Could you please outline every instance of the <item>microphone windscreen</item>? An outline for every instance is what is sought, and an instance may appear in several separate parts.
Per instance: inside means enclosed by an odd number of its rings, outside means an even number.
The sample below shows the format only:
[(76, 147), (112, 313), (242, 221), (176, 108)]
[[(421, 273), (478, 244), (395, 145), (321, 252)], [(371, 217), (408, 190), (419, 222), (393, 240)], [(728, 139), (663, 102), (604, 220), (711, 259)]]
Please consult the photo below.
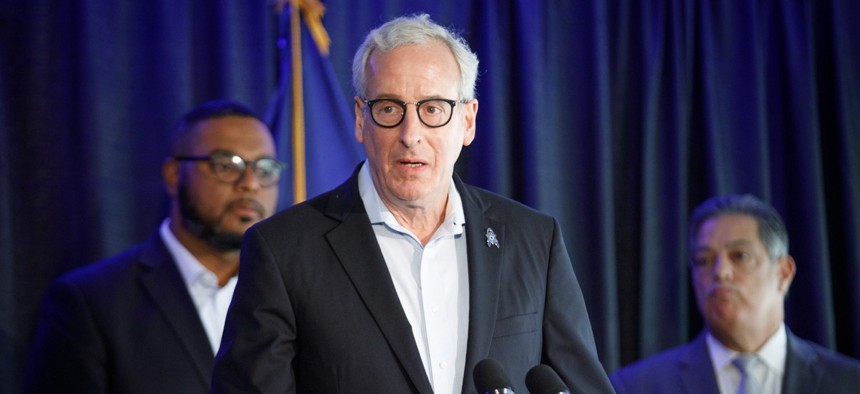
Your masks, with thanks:
[(501, 364), (492, 359), (485, 359), (477, 363), (473, 371), (473, 376), (476, 388), (479, 393), (485, 393), (512, 387), (510, 380)]
[(548, 394), (569, 393), (569, 389), (554, 370), (550, 367), (544, 364), (533, 367), (526, 375), (526, 384), (528, 389), (531, 394)]

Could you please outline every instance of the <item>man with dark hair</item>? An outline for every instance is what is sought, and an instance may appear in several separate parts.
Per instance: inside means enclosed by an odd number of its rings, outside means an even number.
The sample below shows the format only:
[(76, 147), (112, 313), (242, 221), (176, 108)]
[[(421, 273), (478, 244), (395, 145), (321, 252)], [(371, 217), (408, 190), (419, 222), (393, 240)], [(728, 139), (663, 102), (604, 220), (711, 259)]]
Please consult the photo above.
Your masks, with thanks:
[(273, 214), (277, 203), (277, 183), (284, 166), (275, 159), (275, 145), (267, 126), (250, 110), (231, 101), (210, 101), (185, 114), (175, 128), (171, 139), (170, 156), (165, 159), (162, 168), (164, 183), (171, 200), (169, 217), (163, 221), (158, 232), (145, 241), (117, 255), (70, 272), (53, 282), (46, 295), (41, 320), (27, 366), (24, 382), (25, 392), (205, 393), (209, 391), (215, 354), (218, 348), (228, 305), (235, 287), (242, 235), (252, 225)]
[(690, 220), (688, 239), (691, 256), (691, 277), (699, 309), (704, 318), (705, 327), (702, 333), (690, 343), (661, 353), (620, 369), (610, 376), (617, 393), (823, 393), (830, 394), (856, 392), (860, 386), (860, 362), (849, 358), (797, 337), (784, 325), (784, 300), (796, 272), (795, 261), (788, 253), (788, 234), (780, 216), (773, 207), (750, 195), (729, 195), (711, 198), (696, 208)]

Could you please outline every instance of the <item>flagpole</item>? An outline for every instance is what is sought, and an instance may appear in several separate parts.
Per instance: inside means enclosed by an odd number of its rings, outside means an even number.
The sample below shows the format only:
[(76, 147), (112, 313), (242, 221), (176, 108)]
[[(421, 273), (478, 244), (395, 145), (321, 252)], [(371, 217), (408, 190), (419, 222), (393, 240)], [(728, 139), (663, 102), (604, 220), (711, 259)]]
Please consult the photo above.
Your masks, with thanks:
[(293, 113), (292, 120), (293, 182), (293, 189), (294, 203), (300, 203), (306, 199), (305, 138), (305, 130), (303, 97), (301, 26), (299, 3), (302, 0), (291, 0), (290, 16), (291, 42), (292, 93)]

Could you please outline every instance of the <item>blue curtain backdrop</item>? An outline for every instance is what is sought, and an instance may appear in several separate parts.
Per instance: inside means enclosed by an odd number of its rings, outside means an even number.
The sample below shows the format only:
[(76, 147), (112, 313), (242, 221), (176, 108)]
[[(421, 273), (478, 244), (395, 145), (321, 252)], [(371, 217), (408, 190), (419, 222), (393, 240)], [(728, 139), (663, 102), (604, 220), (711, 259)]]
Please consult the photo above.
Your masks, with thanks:
[[(794, 332), (851, 356), (860, 357), (860, 41), (860, 3), (851, 0), (717, 2), (706, 0), (603, 1), (599, 0), (389, 0), (367, 1), (327, 0), (324, 23), (333, 41), (329, 60), (347, 103), (351, 103), (350, 65), (353, 54), (367, 30), (394, 16), (422, 11), (462, 33), (481, 58), (478, 94), (480, 105), (476, 142), (465, 150), (456, 170), (467, 180), (556, 216), (560, 220), (588, 305), (602, 362), (608, 370), (689, 340), (702, 327), (689, 286), (685, 240), (686, 219), (691, 208), (710, 195), (731, 192), (753, 193), (773, 203), (786, 219), (799, 272), (787, 302), (787, 322)], [(7, 0), (0, 4), (0, 327), (0, 392), (15, 392), (43, 291), (50, 280), (63, 272), (117, 252), (152, 233), (167, 211), (159, 170), (170, 127), (181, 113), (204, 100), (225, 97), (242, 101), (262, 113), (279, 85), (278, 17), (263, 0), (158, 0), (123, 2), (101, 0)]]

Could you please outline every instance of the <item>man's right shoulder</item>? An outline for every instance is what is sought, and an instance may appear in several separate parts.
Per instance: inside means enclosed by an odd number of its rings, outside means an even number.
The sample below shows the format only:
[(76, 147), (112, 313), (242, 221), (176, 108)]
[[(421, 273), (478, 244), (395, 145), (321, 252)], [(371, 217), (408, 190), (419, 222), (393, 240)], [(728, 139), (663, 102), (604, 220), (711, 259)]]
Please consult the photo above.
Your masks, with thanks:
[(319, 195), (305, 201), (280, 210), (270, 217), (252, 226), (264, 232), (277, 231), (287, 227), (307, 228), (317, 226), (329, 227), (334, 223), (342, 222), (347, 216), (359, 214), (366, 217), (367, 215), (361, 199), (351, 195), (358, 192), (342, 187)]
[(639, 374), (658, 367), (669, 365), (677, 363), (685, 349), (690, 344), (686, 344), (665, 350), (634, 362), (618, 369), (615, 373), (630, 374)]
[(60, 276), (55, 282), (70, 284), (74, 283), (78, 286), (96, 286), (115, 281), (119, 278), (130, 274), (135, 268), (146, 246), (146, 242), (136, 244), (118, 253), (100, 260), (78, 267), (67, 272)]
[(679, 370), (683, 364), (691, 359), (691, 352), (696, 351), (693, 347), (698, 345), (694, 341), (675, 347), (671, 348), (647, 357), (620, 368), (610, 374), (610, 380), (618, 392), (625, 392), (646, 393), (659, 391), (663, 387), (678, 379)]

